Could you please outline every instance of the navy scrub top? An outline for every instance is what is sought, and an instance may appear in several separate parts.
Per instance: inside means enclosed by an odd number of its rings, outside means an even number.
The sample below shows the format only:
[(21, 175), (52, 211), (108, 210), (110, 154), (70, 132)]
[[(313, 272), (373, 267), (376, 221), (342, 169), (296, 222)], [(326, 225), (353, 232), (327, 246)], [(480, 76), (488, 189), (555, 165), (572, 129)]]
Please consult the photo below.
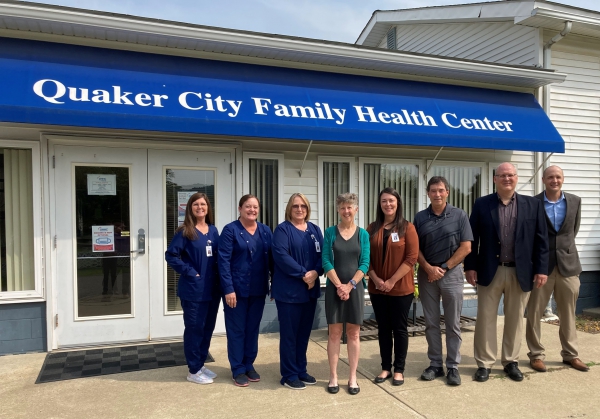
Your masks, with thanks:
[(253, 235), (248, 233), (247, 237), (251, 237), (248, 241), (248, 246), (251, 253), (251, 273), (249, 295), (252, 296), (264, 296), (264, 282), (263, 278), (268, 274), (268, 267), (263, 262), (263, 258), (264, 246), (259, 234), (258, 229)]
[[(177, 288), (177, 295), (182, 300), (201, 302), (206, 301), (211, 301), (214, 292), (219, 290), (217, 260), (219, 236), (217, 228), (213, 225), (209, 225), (209, 230), (206, 235), (195, 229), (199, 237), (195, 240), (190, 240), (183, 235), (183, 231), (178, 231), (173, 238), (165, 254), (166, 261), (180, 276)], [(207, 245), (212, 246), (212, 256), (207, 256)]]
[[(319, 227), (312, 223), (307, 221), (307, 231), (299, 231), (290, 221), (285, 221), (276, 228), (273, 237), (273, 246), (274, 272), (272, 282), (272, 297), (279, 301), (287, 303), (304, 303), (320, 296), (320, 281), (317, 277), (314, 287), (310, 291), (302, 279), (309, 270), (315, 270), (320, 277), (323, 273), (322, 258), (323, 236)], [(316, 243), (318, 243), (319, 251), (317, 251)]]

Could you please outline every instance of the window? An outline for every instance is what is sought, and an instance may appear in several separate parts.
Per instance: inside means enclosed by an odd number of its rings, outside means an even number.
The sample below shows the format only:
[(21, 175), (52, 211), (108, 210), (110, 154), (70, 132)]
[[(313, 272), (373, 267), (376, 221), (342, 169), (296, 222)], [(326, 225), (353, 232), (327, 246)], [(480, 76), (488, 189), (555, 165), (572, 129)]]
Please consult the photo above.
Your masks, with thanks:
[(482, 174), (484, 173), (483, 164), (479, 164), (440, 162), (436, 162), (431, 168), (429, 172), (427, 181), (434, 176), (443, 176), (448, 180), (450, 191), (448, 199), (448, 203), (465, 211), (470, 214), (476, 199), (482, 196)]
[(35, 231), (41, 231), (41, 197), (39, 193), (33, 194), (34, 190), (40, 191), (40, 166), (34, 162), (39, 162), (39, 145), (34, 143), (9, 142), (13, 145), (20, 148), (0, 148), (0, 301), (41, 299), (42, 295), (41, 276), (41, 266), (36, 266), (35, 260), (41, 260), (40, 252), (42, 239), (39, 234), (36, 238)]
[(402, 200), (405, 220), (412, 221), (419, 208), (419, 203), (422, 197), (421, 191), (425, 188), (420, 187), (419, 173), (421, 168), (420, 164), (408, 162), (404, 163), (398, 163), (382, 160), (366, 160), (360, 159), (361, 166), (360, 197), (362, 198), (360, 208), (362, 214), (363, 226), (366, 226), (375, 220), (378, 204), (378, 197), (381, 190), (387, 187), (391, 187), (397, 190)]
[(244, 194), (249, 193), (258, 197), (261, 205), (258, 221), (268, 226), (273, 230), (283, 219), (284, 207), (282, 210), (283, 188), (283, 155), (273, 154), (244, 153)]
[(355, 191), (355, 179), (354, 158), (340, 157), (318, 157), (318, 164), (319, 194), (319, 224), (323, 230), (339, 222), (336, 205), (336, 199), (339, 194)]

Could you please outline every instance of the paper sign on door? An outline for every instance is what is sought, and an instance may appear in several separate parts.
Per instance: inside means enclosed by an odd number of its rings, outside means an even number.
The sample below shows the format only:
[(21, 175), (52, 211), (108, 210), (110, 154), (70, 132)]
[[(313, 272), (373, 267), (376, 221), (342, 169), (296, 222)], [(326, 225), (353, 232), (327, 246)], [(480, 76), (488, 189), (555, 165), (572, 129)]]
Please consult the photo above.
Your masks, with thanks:
[(92, 240), (93, 252), (115, 252), (114, 225), (107, 225), (105, 226), (92, 226)]
[(88, 195), (116, 195), (116, 174), (87, 174), (87, 183)]
[(183, 225), (185, 218), (185, 213), (188, 201), (191, 196), (198, 191), (178, 191), (178, 226)]

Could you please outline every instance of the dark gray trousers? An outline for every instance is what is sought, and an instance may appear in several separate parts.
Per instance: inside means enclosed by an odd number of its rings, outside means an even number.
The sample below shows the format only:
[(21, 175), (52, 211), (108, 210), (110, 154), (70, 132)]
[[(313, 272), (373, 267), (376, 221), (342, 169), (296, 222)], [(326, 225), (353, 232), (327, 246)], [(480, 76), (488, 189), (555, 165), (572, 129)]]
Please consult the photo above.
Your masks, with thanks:
[(425, 333), (428, 344), (428, 356), (430, 360), (430, 365), (434, 367), (443, 367), (443, 354), (440, 321), (440, 299), (441, 297), (446, 328), (446, 343), (447, 351), (446, 368), (456, 368), (461, 360), (460, 349), (462, 342), (460, 326), (460, 316), (462, 311), (463, 299), (464, 278), (462, 264), (460, 264), (446, 273), (441, 279), (428, 283), (427, 274), (422, 268), (418, 270), (419, 297), (421, 301), (424, 314), (426, 329)]

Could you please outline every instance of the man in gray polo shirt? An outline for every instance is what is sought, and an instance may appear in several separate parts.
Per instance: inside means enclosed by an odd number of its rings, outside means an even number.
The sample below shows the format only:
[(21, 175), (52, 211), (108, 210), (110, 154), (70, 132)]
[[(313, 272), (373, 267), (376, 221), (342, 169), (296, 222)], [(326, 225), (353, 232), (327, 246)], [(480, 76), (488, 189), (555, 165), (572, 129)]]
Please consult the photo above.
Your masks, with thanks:
[(430, 365), (421, 375), (421, 379), (429, 381), (444, 376), (442, 352), (442, 344), (440, 322), (440, 296), (442, 301), (446, 327), (446, 338), (447, 354), (446, 361), (448, 385), (460, 385), (461, 381), (457, 367), (461, 360), (460, 347), (462, 342), (460, 326), (460, 316), (462, 311), (464, 278), (462, 262), (466, 255), (470, 253), (473, 237), (468, 216), (466, 212), (447, 203), (449, 192), (448, 182), (443, 176), (433, 176), (428, 183), (426, 191), (432, 205), (415, 215), (414, 224), (419, 238), (418, 275), (419, 293), (424, 313)]

